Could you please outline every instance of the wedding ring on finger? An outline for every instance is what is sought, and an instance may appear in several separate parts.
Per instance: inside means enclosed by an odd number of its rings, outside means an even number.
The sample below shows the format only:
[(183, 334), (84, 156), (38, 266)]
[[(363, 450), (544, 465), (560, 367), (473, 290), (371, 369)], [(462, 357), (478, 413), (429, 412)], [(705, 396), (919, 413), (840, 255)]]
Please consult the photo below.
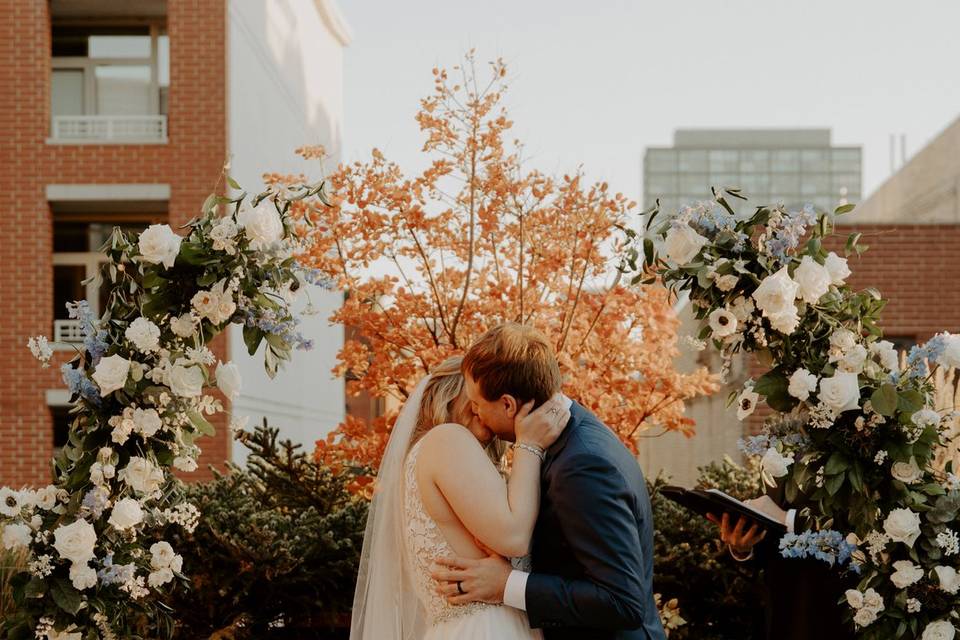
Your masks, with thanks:
[(456, 584), (457, 590), (460, 595), (466, 595), (466, 593), (463, 589), (462, 585), (462, 581), (457, 581)]

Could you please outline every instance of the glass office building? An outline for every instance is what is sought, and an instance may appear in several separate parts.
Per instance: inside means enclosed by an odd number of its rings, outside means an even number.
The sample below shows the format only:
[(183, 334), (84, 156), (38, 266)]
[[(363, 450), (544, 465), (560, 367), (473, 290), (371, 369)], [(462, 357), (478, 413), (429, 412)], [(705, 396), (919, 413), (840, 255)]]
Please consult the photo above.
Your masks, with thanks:
[(831, 210), (840, 203), (857, 203), (861, 200), (862, 150), (860, 146), (832, 146), (830, 129), (772, 130), (722, 130), (676, 130), (673, 147), (651, 147), (646, 150), (643, 166), (644, 206), (649, 207), (659, 197), (662, 209), (670, 211), (684, 204), (711, 198), (710, 186), (739, 187), (752, 205), (783, 201), (789, 208), (797, 208), (809, 203), (822, 210)]

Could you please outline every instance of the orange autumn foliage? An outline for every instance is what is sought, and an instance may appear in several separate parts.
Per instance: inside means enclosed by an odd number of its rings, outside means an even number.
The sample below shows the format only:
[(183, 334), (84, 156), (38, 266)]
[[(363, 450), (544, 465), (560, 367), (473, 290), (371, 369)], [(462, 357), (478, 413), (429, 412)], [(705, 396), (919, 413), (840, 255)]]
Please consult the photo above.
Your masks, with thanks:
[[(403, 400), (418, 380), (446, 357), (463, 351), (486, 329), (507, 319), (529, 323), (544, 332), (555, 345), (565, 377), (565, 392), (592, 410), (635, 451), (639, 434), (652, 426), (693, 434), (694, 423), (683, 415), (685, 400), (716, 390), (716, 378), (703, 369), (685, 375), (674, 368), (678, 322), (662, 286), (626, 286), (620, 279), (615, 259), (618, 231), (635, 205), (603, 183), (586, 184), (580, 172), (555, 178), (526, 167), (520, 143), (505, 141), (512, 124), (502, 106), (507, 71), (501, 60), (491, 64), (491, 75), (482, 85), (471, 54), (449, 72), (434, 68), (434, 92), (422, 101), (417, 120), (425, 135), (425, 169), (410, 176), (375, 149), (368, 161), (342, 165), (328, 178), (331, 206), (305, 202), (300, 211), (312, 219), (306, 262), (331, 277), (347, 294), (345, 303), (331, 320), (355, 328), (364, 340), (348, 340), (339, 355), (338, 375), (352, 374), (347, 391)], [(377, 468), (394, 415), (368, 425), (353, 417), (317, 446), (317, 457), (331, 464), (358, 462)]]

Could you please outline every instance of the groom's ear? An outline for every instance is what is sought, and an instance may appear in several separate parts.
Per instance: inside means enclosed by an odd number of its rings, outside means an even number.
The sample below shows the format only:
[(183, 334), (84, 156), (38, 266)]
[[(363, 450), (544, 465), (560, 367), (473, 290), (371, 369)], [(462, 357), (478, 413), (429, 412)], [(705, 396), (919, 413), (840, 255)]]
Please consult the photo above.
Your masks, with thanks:
[(515, 397), (505, 393), (501, 398), (501, 402), (504, 408), (506, 414), (511, 420), (515, 417), (520, 407), (520, 405)]

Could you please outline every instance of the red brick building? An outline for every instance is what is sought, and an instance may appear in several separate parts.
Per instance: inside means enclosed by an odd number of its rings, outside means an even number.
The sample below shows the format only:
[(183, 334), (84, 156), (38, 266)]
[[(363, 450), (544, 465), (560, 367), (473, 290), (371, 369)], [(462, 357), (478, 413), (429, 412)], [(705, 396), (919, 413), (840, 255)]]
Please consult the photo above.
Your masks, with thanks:
[[(0, 381), (0, 484), (18, 485), (49, 482), (53, 449), (65, 436), (67, 398), (58, 368), (72, 356), (75, 327), (67, 320), (63, 302), (87, 296), (95, 310), (100, 311), (96, 288), (80, 284), (97, 266), (96, 251), (104, 234), (115, 224), (139, 227), (162, 220), (176, 227), (191, 218), (216, 183), (226, 156), (225, 2), (141, 0), (128, 1), (1, 0), (0, 11), (0, 202)], [(42, 334), (60, 340), (51, 368), (42, 370), (25, 347), (27, 337)], [(228, 443), (222, 419), (217, 437), (200, 442), (204, 451), (197, 477), (207, 476), (206, 463), (227, 459)], [(225, 340), (219, 339), (213, 350), (225, 358)]]

